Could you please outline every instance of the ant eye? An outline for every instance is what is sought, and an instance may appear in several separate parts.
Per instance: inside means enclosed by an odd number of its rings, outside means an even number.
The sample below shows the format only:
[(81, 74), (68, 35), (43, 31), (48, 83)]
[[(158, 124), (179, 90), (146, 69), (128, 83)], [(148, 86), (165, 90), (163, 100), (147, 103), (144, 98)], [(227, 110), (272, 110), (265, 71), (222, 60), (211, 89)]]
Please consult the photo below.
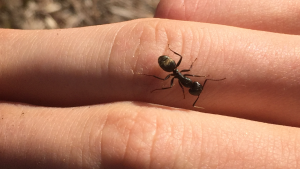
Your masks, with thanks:
[(163, 70), (167, 72), (171, 72), (176, 68), (176, 64), (174, 60), (169, 57), (165, 55), (163, 55), (159, 57), (158, 60), (159, 65)]

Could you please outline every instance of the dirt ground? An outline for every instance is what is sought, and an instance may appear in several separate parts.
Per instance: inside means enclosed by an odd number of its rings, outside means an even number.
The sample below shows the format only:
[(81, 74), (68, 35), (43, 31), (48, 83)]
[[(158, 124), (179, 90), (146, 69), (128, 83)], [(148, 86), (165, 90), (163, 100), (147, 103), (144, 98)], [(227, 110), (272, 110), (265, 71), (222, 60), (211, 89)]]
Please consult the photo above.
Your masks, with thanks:
[(111, 23), (118, 22), (140, 18), (153, 17), (155, 9), (159, 1), (160, 0), (0, 0), (0, 28), (27, 29), (46, 29), (65, 28), (78, 27)]

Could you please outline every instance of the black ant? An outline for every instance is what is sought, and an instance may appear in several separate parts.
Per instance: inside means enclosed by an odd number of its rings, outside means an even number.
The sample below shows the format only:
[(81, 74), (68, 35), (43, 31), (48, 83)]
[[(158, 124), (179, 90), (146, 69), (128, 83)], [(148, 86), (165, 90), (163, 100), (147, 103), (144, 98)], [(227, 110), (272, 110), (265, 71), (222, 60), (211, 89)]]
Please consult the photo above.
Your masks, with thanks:
[(194, 103), (193, 102), (193, 107), (200, 108), (204, 108), (195, 106), (196, 103), (205, 85), (208, 80), (215, 81), (219, 81), (224, 80), (227, 78), (219, 79), (205, 79), (205, 80), (202, 86), (198, 81), (193, 81), (189, 78), (186, 76), (199, 77), (207, 77), (205, 76), (194, 75), (188, 74), (180, 74), (183, 72), (188, 72), (192, 69), (193, 64), (197, 59), (197, 58), (193, 61), (189, 69), (185, 69), (180, 71), (177, 68), (180, 64), (182, 60), (182, 56), (178, 53), (174, 51), (168, 46), (171, 51), (175, 54), (181, 57), (180, 58), (180, 59), (176, 65), (176, 62), (168, 56), (167, 55), (163, 55), (158, 58), (158, 61), (159, 65), (164, 71), (169, 72), (174, 72), (171, 74), (167, 75), (164, 79), (153, 75), (142, 74), (142, 75), (151, 76), (161, 80), (166, 80), (170, 78), (171, 76), (175, 76), (171, 79), (171, 83), (170, 87), (168, 87), (152, 90), (151, 93), (158, 90), (163, 90), (172, 88), (174, 85), (174, 79), (177, 78), (180, 86), (182, 89), (184, 97), (185, 99), (185, 95), (183, 86), (189, 88), (189, 92), (191, 95), (198, 96)]

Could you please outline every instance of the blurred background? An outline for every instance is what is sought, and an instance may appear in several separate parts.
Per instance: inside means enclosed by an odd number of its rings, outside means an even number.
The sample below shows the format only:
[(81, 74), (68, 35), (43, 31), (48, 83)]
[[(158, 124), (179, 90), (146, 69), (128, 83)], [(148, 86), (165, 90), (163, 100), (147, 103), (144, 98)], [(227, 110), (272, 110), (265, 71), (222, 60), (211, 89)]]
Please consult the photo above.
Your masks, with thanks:
[(144, 18), (153, 17), (157, 5), (160, 0), (0, 0), (0, 28), (25, 29), (48, 29), (65, 28), (89, 26), (118, 22), (140, 18)]

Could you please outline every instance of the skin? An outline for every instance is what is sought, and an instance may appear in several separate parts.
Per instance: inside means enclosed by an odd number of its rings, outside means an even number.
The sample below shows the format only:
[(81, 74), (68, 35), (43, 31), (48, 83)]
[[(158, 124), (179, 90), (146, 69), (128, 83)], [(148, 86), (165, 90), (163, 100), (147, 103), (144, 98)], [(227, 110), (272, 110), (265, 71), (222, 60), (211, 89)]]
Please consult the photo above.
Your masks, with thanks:
[[(28, 31), (0, 29), (0, 168), (194, 168), (300, 168), (300, 152), (300, 50), (299, 23), (292, 20), (299, 20), (300, 3), (296, 1), (237, 1), (197, 1), (161, 0), (154, 19), (142, 19), (120, 23), (73, 29)], [(167, 54), (177, 62), (179, 58), (168, 49), (168, 45), (184, 57), (178, 70), (186, 69), (197, 58), (190, 73), (198, 75), (209, 75), (209, 78), (227, 78), (223, 81), (207, 83), (196, 105), (206, 109), (194, 109), (191, 104), (197, 99), (185, 90), (185, 101), (178, 83), (171, 89), (150, 94), (151, 90), (169, 85), (169, 81), (163, 83), (155, 78), (140, 75), (139, 73), (149, 74), (164, 77), (168, 74), (158, 66), (157, 59), (160, 55)], [(267, 6), (273, 3), (277, 6), (276, 10)], [(202, 83), (204, 78), (192, 78)], [(171, 20), (158, 18), (178, 19)]]

